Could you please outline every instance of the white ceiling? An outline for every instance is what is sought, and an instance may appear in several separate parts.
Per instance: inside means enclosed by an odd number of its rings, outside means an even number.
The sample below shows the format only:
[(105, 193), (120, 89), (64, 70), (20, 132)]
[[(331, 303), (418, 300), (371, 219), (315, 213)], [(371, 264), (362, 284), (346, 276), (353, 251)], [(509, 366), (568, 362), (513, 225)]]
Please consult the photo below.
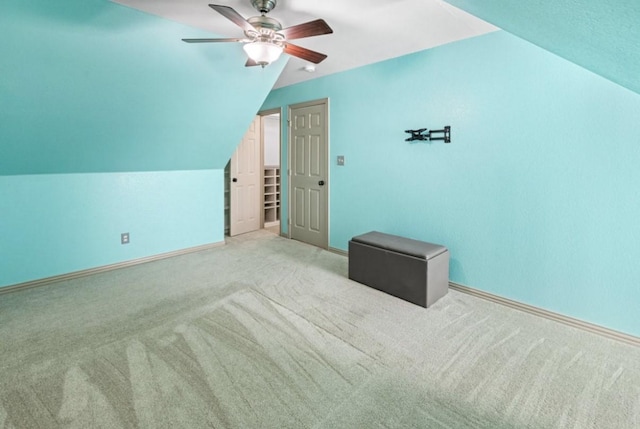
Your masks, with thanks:
[[(322, 17), (334, 29), (332, 34), (296, 40), (298, 45), (327, 54), (328, 58), (318, 65), (314, 73), (303, 71), (307, 61), (292, 57), (274, 86), (276, 88), (400, 56), (497, 30), (494, 26), (440, 0), (324, 0), (320, 1), (296, 0), (278, 0), (276, 8), (267, 16), (277, 19), (284, 28)], [(213, 33), (214, 37), (244, 37), (241, 29), (209, 7), (210, 0), (111, 0), (117, 3)], [(246, 18), (260, 14), (251, 6), (251, 0), (213, 0), (218, 4), (229, 6)], [(184, 38), (203, 36), (190, 34), (186, 31)], [(211, 49), (216, 49), (216, 45), (211, 43)]]

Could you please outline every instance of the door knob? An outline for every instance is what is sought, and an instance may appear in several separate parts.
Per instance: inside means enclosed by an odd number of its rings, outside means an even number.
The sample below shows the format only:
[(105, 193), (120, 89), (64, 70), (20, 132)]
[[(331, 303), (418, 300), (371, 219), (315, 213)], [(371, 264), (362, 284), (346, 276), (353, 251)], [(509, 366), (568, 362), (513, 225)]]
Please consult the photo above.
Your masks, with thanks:
[(319, 186), (323, 186), (325, 184), (324, 180), (320, 180), (318, 183)]
[(238, 179), (237, 178), (233, 178), (232, 181), (233, 183), (234, 181), (234, 183), (238, 181)]

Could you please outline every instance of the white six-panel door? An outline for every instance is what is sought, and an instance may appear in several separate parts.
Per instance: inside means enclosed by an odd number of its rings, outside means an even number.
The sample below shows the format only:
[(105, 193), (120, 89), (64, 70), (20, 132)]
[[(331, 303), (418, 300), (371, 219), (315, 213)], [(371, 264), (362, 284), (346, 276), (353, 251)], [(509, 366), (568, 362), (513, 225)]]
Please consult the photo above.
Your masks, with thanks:
[(230, 169), (230, 211), (229, 234), (232, 236), (260, 229), (260, 196), (261, 166), (260, 117), (256, 115), (247, 132), (231, 158)]
[(328, 111), (326, 101), (322, 101), (317, 104), (291, 106), (289, 115), (290, 121), (290, 167), (291, 171), (290, 180), (290, 202), (291, 206), (290, 215), (290, 232), (291, 238), (324, 248), (328, 248), (328, 160), (327, 115)]

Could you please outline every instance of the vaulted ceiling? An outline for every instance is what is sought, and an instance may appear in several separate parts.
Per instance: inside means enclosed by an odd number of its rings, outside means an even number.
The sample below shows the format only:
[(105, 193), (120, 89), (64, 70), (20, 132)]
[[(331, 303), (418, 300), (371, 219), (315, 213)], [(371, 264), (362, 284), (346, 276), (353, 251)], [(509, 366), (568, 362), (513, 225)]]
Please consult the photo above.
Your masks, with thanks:
[[(322, 1), (280, 0), (272, 15), (288, 26), (324, 17), (336, 33), (302, 40), (298, 44), (329, 54), (313, 75), (300, 70), (305, 62), (283, 59), (263, 70), (244, 67), (244, 54), (237, 44), (185, 45), (180, 37), (238, 36), (239, 28), (209, 8), (205, 0), (118, 0), (136, 8), (121, 7), (108, 0), (66, 0), (64, 7), (44, 0), (15, 0), (0, 3), (1, 57), (0, 102), (0, 174), (19, 174), (221, 168), (271, 88), (283, 86), (493, 31), (495, 25), (640, 94), (640, 2), (636, 0), (597, 1), (593, 0), (541, 0), (525, 3), (515, 0), (383, 0)], [(249, 0), (220, 0), (245, 16), (255, 15)]]
[(186, 27), (171, 21), (130, 9), (105, 0), (65, 0), (64, 5), (44, 0), (11, 0), (0, 2), (0, 107), (0, 175), (53, 174), (100, 172), (186, 170), (223, 168), (282, 70), (284, 62), (263, 69), (242, 67), (244, 53), (233, 46), (220, 46), (214, 52), (203, 46), (186, 45), (180, 41)]
[[(297, 40), (298, 45), (327, 54), (328, 58), (318, 65), (313, 75), (304, 71), (305, 61), (292, 57), (276, 83), (276, 88), (419, 51), (496, 30), (493, 26), (440, 0), (403, 0), (399, 1), (379, 0), (327, 0), (310, 2), (306, 0), (278, 0), (275, 8), (268, 16), (277, 19), (284, 28), (323, 17), (333, 29), (333, 34)], [(209, 37), (213, 34), (224, 37), (242, 37), (242, 30), (230, 21), (208, 7), (212, 0), (112, 0), (125, 5), (206, 31), (209, 35), (194, 31), (185, 33), (184, 37)], [(232, 7), (245, 18), (258, 15), (250, 0), (216, 0), (212, 2)], [(212, 52), (220, 48), (217, 44), (208, 46)], [(237, 65), (242, 68), (244, 62)]]
[[(539, 0), (535, 2), (523, 2), (519, 0), (405, 0), (398, 1), (380, 0), (327, 0), (312, 2), (301, 0), (280, 0), (270, 16), (277, 18), (285, 27), (323, 17), (334, 30), (334, 34), (306, 39), (299, 44), (329, 54), (328, 59), (321, 63), (313, 75), (303, 71), (304, 61), (292, 57), (276, 84), (276, 88), (352, 68), (426, 49), (450, 42), (483, 34), (495, 30), (495, 25), (640, 94), (640, 21), (640, 2), (636, 0)], [(238, 27), (206, 6), (211, 0), (113, 0), (119, 3), (189, 25), (221, 36), (236, 37), (242, 34)], [(219, 0), (217, 2), (234, 8), (245, 17), (257, 15), (249, 0)]]
[(635, 92), (640, 94), (640, 20), (640, 0), (538, 0), (534, 2), (524, 2), (520, 0), (447, 0), (447, 2), (560, 56)]

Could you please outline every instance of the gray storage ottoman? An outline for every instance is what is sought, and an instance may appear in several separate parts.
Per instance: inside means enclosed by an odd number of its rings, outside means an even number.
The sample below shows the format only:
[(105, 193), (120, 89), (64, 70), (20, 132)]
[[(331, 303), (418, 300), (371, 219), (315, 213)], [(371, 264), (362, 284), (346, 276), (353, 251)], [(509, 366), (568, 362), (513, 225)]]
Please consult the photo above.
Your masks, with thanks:
[(370, 232), (352, 238), (349, 242), (349, 278), (361, 283), (423, 307), (429, 307), (448, 292), (449, 253), (446, 247), (439, 245), (378, 232)]

